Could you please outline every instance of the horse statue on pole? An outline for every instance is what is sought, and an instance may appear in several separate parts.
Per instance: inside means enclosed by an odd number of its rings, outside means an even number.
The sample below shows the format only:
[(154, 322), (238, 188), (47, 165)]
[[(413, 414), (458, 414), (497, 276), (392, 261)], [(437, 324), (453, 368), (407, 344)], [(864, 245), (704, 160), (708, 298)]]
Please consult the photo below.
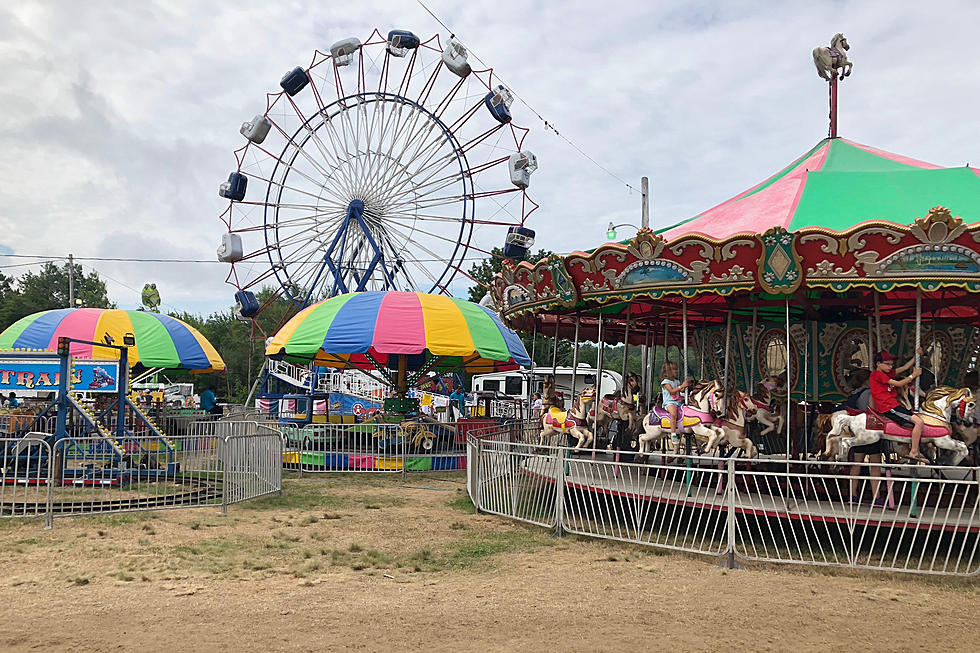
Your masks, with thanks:
[[(691, 405), (685, 405), (680, 416), (681, 422), (677, 432), (691, 432), (704, 439), (710, 440), (713, 436), (720, 439), (721, 435), (716, 420), (715, 415), (724, 391), (720, 380), (700, 382), (692, 388), (690, 394)], [(641, 422), (643, 434), (639, 436), (639, 451), (641, 455), (651, 453), (664, 437), (669, 436), (671, 432), (670, 417), (666, 410), (655, 405)]]
[[(956, 419), (962, 419), (976, 409), (976, 399), (970, 388), (955, 388), (941, 385), (929, 392), (918, 413), (925, 422), (922, 433), (922, 443), (930, 442), (937, 447), (952, 452), (952, 465), (957, 465), (969, 453), (966, 444), (952, 437), (952, 422)], [(870, 410), (866, 412), (843, 410), (834, 413), (831, 419), (832, 427), (828, 435), (825, 456), (831, 456), (836, 447), (839, 460), (846, 460), (850, 447), (869, 444), (884, 439), (906, 444), (911, 438), (911, 430)], [(845, 431), (851, 433), (849, 438)]]
[(749, 420), (756, 420), (765, 427), (759, 434), (766, 435), (774, 430), (781, 432), (785, 424), (784, 418), (779, 411), (772, 406), (772, 392), (778, 385), (778, 379), (774, 376), (768, 376), (758, 384), (756, 393), (751, 396), (755, 411), (746, 415)]
[(591, 390), (587, 389), (574, 399), (570, 411), (564, 411), (556, 406), (552, 406), (544, 412), (541, 418), (541, 431), (539, 435), (539, 445), (549, 444), (561, 434), (568, 434), (578, 439), (573, 451), (577, 451), (583, 447), (588, 447), (593, 441), (593, 435), (588, 426), (587, 405), (594, 397)]
[(757, 409), (750, 394), (734, 388), (730, 396), (726, 397), (724, 414), (717, 424), (721, 427), (709, 439), (705, 449), (705, 453), (714, 453), (723, 441), (735, 448), (743, 450), (748, 458), (755, 458), (758, 454), (758, 449), (751, 440), (745, 435), (746, 423)]
[(841, 80), (850, 75), (853, 65), (847, 58), (846, 52), (850, 47), (843, 33), (836, 33), (832, 39), (829, 47), (818, 47), (813, 50), (813, 60), (820, 77), (828, 81), (832, 80), (835, 75)]

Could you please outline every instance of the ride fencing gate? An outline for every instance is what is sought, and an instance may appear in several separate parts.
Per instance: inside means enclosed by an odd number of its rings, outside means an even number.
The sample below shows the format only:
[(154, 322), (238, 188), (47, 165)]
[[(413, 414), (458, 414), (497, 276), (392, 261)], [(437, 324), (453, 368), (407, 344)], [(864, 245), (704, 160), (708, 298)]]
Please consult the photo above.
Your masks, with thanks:
[(163, 439), (142, 429), (120, 440), (99, 436), (69, 436), (52, 444), (50, 433), (31, 432), (20, 437), (0, 439), (0, 518), (40, 517), (51, 527), (55, 517), (212, 506), (226, 511), (228, 505), (282, 491), (282, 437), (276, 430), (254, 422), (228, 421), (201, 421), (187, 425), (182, 435), (167, 435)]
[(534, 423), (501, 428), (484, 438), (468, 438), (468, 492), (478, 510), (568, 533), (718, 557), (730, 567), (738, 560), (975, 577), (980, 571), (980, 468), (890, 465), (870, 465), (857, 476), (848, 475), (849, 465), (814, 461), (765, 461), (712, 457), (656, 454), (642, 463), (632, 454), (536, 445), (539, 427)]
[[(401, 424), (367, 423), (349, 424), (315, 424), (304, 426), (278, 425), (285, 444), (282, 467), (302, 473), (327, 472), (365, 472), (398, 473), (459, 470), (467, 468), (467, 452), (460, 424), (406, 422)], [(500, 426), (497, 422), (491, 423), (480, 427), (480, 431)]]

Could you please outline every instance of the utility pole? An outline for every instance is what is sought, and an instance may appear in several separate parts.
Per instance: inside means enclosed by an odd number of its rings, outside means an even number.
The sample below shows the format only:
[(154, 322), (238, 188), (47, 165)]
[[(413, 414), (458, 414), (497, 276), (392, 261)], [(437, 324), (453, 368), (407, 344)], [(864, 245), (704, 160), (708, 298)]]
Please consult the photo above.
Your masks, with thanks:
[(69, 309), (74, 308), (75, 304), (73, 269), (73, 254), (68, 254), (68, 269), (69, 291)]
[(649, 182), (648, 177), (645, 176), (641, 178), (642, 209), (641, 216), (641, 227), (645, 228), (649, 228)]

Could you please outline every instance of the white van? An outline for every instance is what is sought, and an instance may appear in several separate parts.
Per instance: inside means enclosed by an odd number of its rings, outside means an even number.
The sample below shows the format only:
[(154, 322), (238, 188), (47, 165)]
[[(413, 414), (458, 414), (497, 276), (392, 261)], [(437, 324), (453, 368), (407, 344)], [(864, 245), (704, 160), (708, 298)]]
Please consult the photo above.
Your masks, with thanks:
[[(538, 366), (533, 372), (529, 369), (476, 375), (472, 377), (471, 388), (472, 392), (495, 392), (513, 397), (527, 399), (537, 392), (541, 392), (546, 377), (552, 374), (552, 367)], [(564, 401), (565, 407), (569, 407), (572, 393), (573, 367), (559, 367), (555, 369), (556, 391)], [(586, 363), (580, 363), (575, 376), (575, 395), (586, 387), (595, 385), (597, 370)], [(607, 395), (621, 390), (623, 385), (622, 376), (617, 372), (603, 369), (599, 395)]]

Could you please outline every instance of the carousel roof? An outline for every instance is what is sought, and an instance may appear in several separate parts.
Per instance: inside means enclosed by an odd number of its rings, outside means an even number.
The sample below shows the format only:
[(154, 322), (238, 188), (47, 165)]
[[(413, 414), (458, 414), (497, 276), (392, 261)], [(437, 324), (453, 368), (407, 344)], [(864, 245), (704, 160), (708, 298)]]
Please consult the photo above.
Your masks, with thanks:
[(942, 204), (968, 224), (980, 222), (980, 171), (971, 167), (945, 168), (840, 138), (823, 140), (788, 166), (754, 187), (692, 218), (657, 232), (669, 241), (688, 234), (697, 233), (721, 240), (743, 232), (762, 234), (775, 225), (792, 232), (805, 227), (816, 227), (836, 231), (844, 231), (864, 222), (877, 219), (907, 225), (923, 214), (923, 208)]

